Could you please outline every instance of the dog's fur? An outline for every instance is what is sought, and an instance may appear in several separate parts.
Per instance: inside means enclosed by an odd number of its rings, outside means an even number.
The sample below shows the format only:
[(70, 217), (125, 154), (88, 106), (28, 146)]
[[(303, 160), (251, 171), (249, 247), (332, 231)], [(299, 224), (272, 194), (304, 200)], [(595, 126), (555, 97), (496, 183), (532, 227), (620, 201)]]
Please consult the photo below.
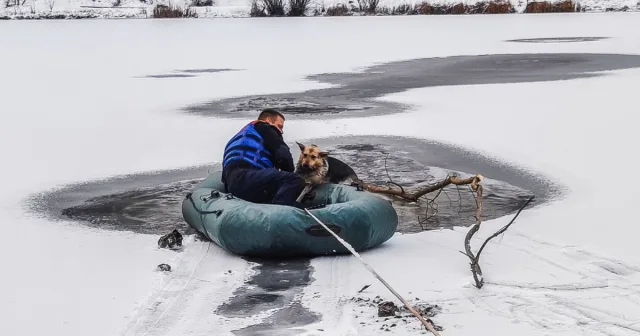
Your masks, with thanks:
[(358, 177), (354, 170), (345, 163), (335, 158), (329, 156), (328, 152), (320, 150), (319, 146), (312, 144), (307, 146), (300, 143), (296, 142), (301, 151), (296, 167), (295, 172), (304, 178), (306, 185), (300, 196), (298, 197), (297, 202), (300, 202), (311, 190), (316, 185), (326, 183), (333, 183), (337, 184), (349, 181), (353, 184), (361, 184), (362, 182)]

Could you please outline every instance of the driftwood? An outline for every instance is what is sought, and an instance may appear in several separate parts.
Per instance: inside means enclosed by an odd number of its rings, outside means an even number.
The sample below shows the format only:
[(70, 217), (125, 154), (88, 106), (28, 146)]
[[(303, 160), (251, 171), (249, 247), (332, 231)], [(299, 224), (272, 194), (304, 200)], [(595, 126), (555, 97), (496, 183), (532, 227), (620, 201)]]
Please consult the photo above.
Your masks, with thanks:
[(479, 174), (471, 177), (462, 179), (455, 176), (449, 176), (445, 179), (432, 185), (426, 186), (412, 192), (408, 192), (401, 186), (391, 181), (387, 183), (393, 185), (399, 188), (393, 188), (389, 186), (385, 187), (364, 183), (362, 185), (363, 189), (371, 192), (394, 196), (413, 202), (417, 202), (419, 198), (429, 193), (442, 189), (450, 184), (457, 185), (470, 185), (473, 190), (477, 189), (480, 185), (479, 183), (483, 180), (483, 176)]
[[(510, 227), (521, 212), (534, 198), (532, 195), (528, 200), (518, 211), (510, 222), (490, 236), (485, 240), (478, 251), (477, 255), (474, 255), (471, 250), (470, 241), (474, 234), (479, 230), (481, 224), (480, 213), (481, 205), (480, 196), (476, 200), (477, 204), (476, 221), (465, 237), (465, 249), (466, 253), (464, 253), (470, 260), (471, 271), (473, 275), (476, 287), (480, 289), (484, 284), (484, 280), (482, 276), (482, 271), (479, 265), (479, 261), (481, 253), (489, 241), (503, 233)], [(480, 189), (479, 195), (481, 195), (481, 187)]]
[(471, 250), (470, 241), (474, 234), (479, 230), (481, 224), (482, 200), (483, 188), (480, 184), (474, 191), (476, 191), (476, 222), (470, 229), (465, 237), (465, 241), (464, 242), (466, 254), (471, 260), (470, 266), (471, 270), (476, 286), (478, 289), (482, 288), (484, 281), (483, 282), (482, 271), (478, 263), (479, 259), (479, 253), (476, 258)]

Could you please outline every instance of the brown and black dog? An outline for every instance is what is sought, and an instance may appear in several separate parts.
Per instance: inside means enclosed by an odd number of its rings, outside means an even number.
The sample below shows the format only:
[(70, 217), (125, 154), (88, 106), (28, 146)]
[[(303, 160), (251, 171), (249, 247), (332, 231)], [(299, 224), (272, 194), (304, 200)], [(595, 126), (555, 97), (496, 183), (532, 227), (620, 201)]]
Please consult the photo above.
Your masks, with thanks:
[(295, 172), (304, 178), (306, 185), (296, 202), (301, 202), (305, 195), (310, 192), (315, 185), (326, 183), (333, 183), (337, 184), (349, 181), (353, 184), (360, 185), (362, 182), (353, 169), (343, 162), (335, 158), (329, 156), (329, 152), (323, 151), (316, 145), (312, 144), (308, 146), (296, 142), (301, 151), (296, 167)]

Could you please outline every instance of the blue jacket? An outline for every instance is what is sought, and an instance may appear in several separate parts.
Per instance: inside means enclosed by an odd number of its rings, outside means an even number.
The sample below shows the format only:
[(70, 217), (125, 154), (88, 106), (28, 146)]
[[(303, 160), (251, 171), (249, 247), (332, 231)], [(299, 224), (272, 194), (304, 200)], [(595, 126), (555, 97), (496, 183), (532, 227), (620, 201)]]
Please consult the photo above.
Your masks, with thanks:
[(265, 146), (263, 137), (255, 128), (256, 120), (243, 127), (234, 137), (232, 137), (226, 145), (223, 157), (223, 168), (226, 168), (232, 161), (241, 160), (256, 168), (260, 169), (273, 168), (274, 166), (272, 161), (273, 155)]

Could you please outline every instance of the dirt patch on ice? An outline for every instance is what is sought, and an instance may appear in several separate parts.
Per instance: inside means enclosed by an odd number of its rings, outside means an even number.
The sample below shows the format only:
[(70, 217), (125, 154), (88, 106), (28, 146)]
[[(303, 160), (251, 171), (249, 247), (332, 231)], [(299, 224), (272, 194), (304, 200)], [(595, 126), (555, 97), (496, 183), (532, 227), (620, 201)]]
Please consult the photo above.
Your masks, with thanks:
[(640, 55), (606, 54), (548, 53), (550, 54), (515, 54), (458, 56), (438, 58), (426, 58), (388, 63), (369, 67), (358, 73), (338, 73), (320, 74), (306, 77), (306, 79), (337, 85), (330, 88), (294, 93), (237, 97), (212, 101), (185, 107), (184, 112), (208, 116), (238, 118), (254, 118), (260, 110), (266, 107), (278, 108), (286, 112), (290, 119), (302, 119), (323, 118), (329, 115), (333, 118), (344, 117), (369, 116), (402, 112), (407, 106), (373, 100), (375, 98), (416, 88), (444, 86), (536, 82), (575, 79), (602, 76), (596, 72), (640, 67)]
[[(394, 182), (404, 186), (423, 185), (438, 181), (451, 172), (456, 172), (460, 175), (480, 173), (486, 177), (484, 199), (483, 219), (487, 220), (514, 213), (533, 194), (537, 196), (535, 203), (540, 204), (561, 193), (561, 187), (546, 179), (466, 150), (416, 138), (368, 136), (345, 137), (307, 140), (333, 151), (333, 156), (351, 165), (361, 178), (370, 183), (383, 184), (391, 178)], [(196, 233), (182, 220), (181, 203), (185, 195), (210, 172), (219, 169), (219, 165), (215, 165), (137, 175), (131, 175), (78, 184), (34, 195), (27, 200), (27, 204), (32, 212), (57, 220), (72, 220), (92, 227), (110, 230), (123, 230), (149, 234), (165, 234), (176, 228), (187, 234)], [(429, 207), (425, 202), (414, 204), (392, 199), (399, 216), (398, 232), (408, 233), (438, 228), (472, 225), (473, 221), (475, 199), (468, 189), (449, 186)], [(297, 157), (299, 150), (297, 146), (291, 145), (293, 156)]]
[[(352, 305), (355, 319), (360, 321), (357, 328), (365, 334), (372, 334), (379, 330), (396, 333), (406, 334), (409, 331), (424, 330), (424, 328), (419, 320), (400, 302), (388, 301), (384, 301), (378, 296), (372, 299), (368, 297), (359, 295), (350, 299), (349, 302)], [(445, 330), (433, 320), (442, 310), (440, 306), (427, 303), (417, 298), (406, 300), (418, 313), (438, 331)]]
[(611, 38), (609, 37), (549, 37), (547, 38), (533, 38), (517, 39), (507, 40), (504, 42), (511, 42), (532, 43), (564, 43), (587, 42), (591, 42), (598, 41)]

